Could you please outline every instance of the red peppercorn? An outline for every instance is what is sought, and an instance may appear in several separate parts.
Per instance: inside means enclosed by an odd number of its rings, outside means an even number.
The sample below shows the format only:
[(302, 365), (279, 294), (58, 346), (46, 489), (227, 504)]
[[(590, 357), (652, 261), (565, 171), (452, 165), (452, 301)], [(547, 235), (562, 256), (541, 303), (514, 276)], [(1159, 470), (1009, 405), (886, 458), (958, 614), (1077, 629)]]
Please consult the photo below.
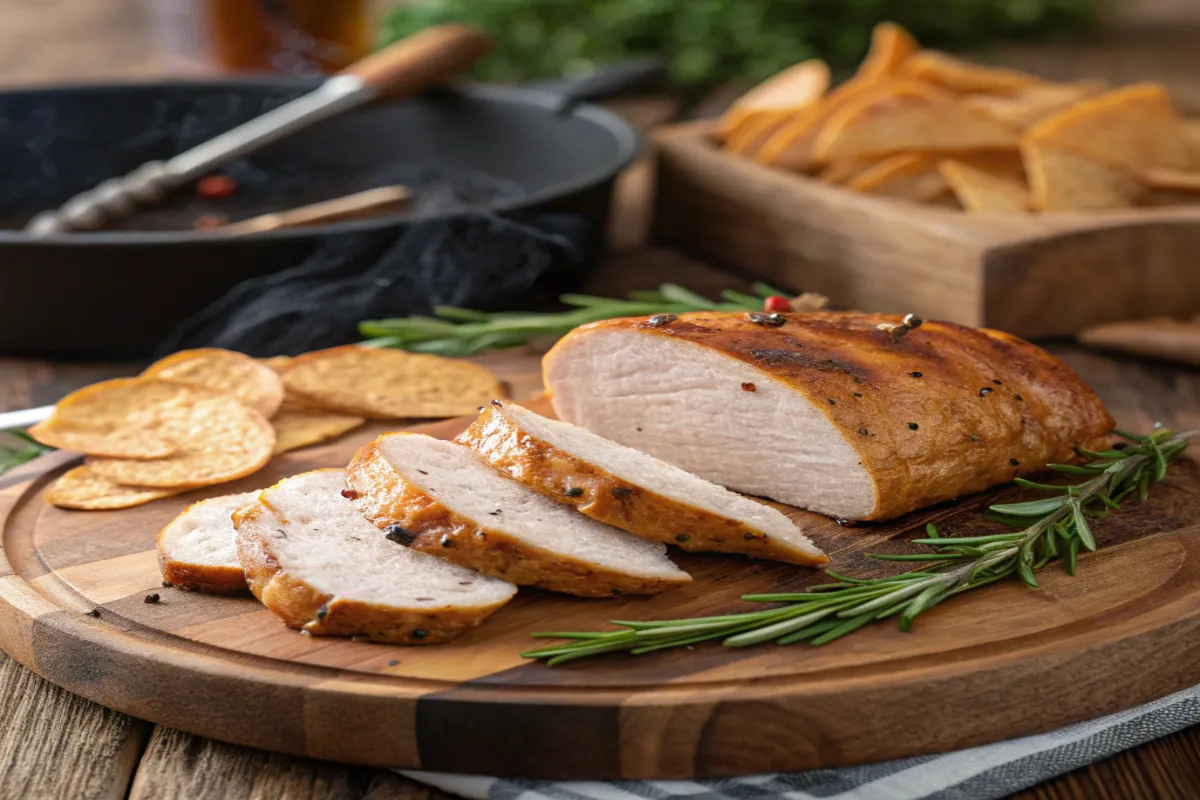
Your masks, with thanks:
[(217, 174), (201, 178), (196, 184), (196, 194), (203, 199), (223, 199), (233, 196), (237, 190), (237, 183), (229, 176)]
[(790, 313), (792, 309), (788, 298), (776, 295), (765, 298), (763, 310), (766, 312), (779, 313)]

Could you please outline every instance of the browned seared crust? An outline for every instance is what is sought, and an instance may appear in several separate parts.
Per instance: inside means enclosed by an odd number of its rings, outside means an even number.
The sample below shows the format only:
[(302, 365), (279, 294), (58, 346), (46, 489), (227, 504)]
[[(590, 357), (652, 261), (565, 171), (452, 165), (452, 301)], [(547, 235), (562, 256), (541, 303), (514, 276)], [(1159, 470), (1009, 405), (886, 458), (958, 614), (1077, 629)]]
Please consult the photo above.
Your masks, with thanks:
[[(271, 553), (268, 536), (270, 511), (259, 503), (253, 503), (234, 512), (233, 519), (238, 532), (238, 552), (250, 590), (260, 602), (289, 626), (317, 635), (364, 636), (376, 642), (399, 644), (433, 644), (451, 641), (477, 626), (501, 605), (463, 609), (443, 609), (435, 613), (380, 606), (331, 596), (283, 571)], [(415, 630), (426, 631), (426, 636), (414, 637)]]
[(876, 326), (901, 323), (899, 316), (845, 312), (789, 314), (780, 327), (757, 324), (741, 313), (695, 312), (681, 315), (669, 324), (649, 326), (646, 318), (613, 319), (589, 324), (572, 331), (544, 358), (547, 365), (576, 338), (604, 328), (634, 329), (644, 335), (671, 337), (710, 348), (751, 365), (797, 391), (822, 411), (857, 453), (876, 484), (876, 507), (869, 519), (889, 519), (918, 508), (979, 491), (1043, 469), (1046, 464), (1076, 459), (1075, 447), (1098, 447), (1115, 424), (1095, 393), (1064, 362), (1040, 348), (1007, 333), (944, 322), (927, 322), (897, 341)]
[[(825, 564), (829, 558), (800, 558), (792, 549), (780, 547), (761, 530), (746, 523), (717, 515), (620, 479), (600, 467), (533, 436), (492, 407), (488, 406), (472, 425), (456, 439), (471, 448), (500, 471), (552, 500), (569, 505), (591, 518), (638, 535), (668, 543), (689, 551), (726, 552), (805, 565)], [(578, 498), (567, 495), (569, 489), (583, 489)]]
[(164, 581), (174, 587), (189, 591), (195, 591), (212, 594), (227, 595), (240, 594), (247, 591), (247, 582), (243, 570), (228, 567), (195, 565), (166, 558), (160, 551), (158, 557), (160, 568)]
[(621, 594), (654, 594), (679, 586), (681, 582), (639, 577), (606, 570), (550, 552), (533, 549), (513, 539), (503, 531), (457, 514), (405, 480), (380, 452), (374, 441), (361, 447), (347, 467), (347, 486), (357, 495), (352, 499), (360, 513), (382, 530), (396, 524), (414, 538), (408, 546), (514, 584), (538, 586), (545, 589), (585, 597), (606, 597)]

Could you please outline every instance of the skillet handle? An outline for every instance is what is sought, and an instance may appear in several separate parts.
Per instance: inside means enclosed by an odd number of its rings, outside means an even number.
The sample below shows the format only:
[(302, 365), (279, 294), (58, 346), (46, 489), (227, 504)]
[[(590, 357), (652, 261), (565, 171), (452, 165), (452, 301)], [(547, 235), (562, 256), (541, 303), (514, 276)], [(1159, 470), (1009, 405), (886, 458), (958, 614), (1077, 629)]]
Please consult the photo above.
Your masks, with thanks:
[(559, 96), (559, 109), (565, 111), (582, 102), (606, 100), (631, 92), (660, 89), (666, 82), (668, 71), (666, 62), (660, 57), (644, 57), (624, 60), (601, 66), (587, 76), (528, 84), (527, 87)]
[(468, 25), (448, 24), (427, 29), (399, 41), (362, 59), (343, 70), (340, 74), (357, 76), (376, 97), (414, 94), (469, 69), (492, 49), (492, 42), (484, 33)]

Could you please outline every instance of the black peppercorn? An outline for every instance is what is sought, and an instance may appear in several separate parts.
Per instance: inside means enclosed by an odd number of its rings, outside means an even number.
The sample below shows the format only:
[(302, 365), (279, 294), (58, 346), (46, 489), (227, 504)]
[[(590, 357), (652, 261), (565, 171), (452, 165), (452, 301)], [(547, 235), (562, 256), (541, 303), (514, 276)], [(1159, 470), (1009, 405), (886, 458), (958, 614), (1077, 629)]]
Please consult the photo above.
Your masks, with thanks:
[(919, 428), (919, 424), (914, 422), (910, 422), (909, 421), (908, 426), (910, 430), (918, 430)]
[(753, 540), (757, 538), (756, 534), (750, 532), (745, 533), (743, 538), (746, 540)]
[(777, 313), (750, 312), (745, 316), (749, 321), (755, 324), (770, 327), (780, 327), (786, 323), (787, 317)]
[(490, 405), (497, 407), (502, 407), (502, 402), (496, 399), (494, 399), (490, 401)]
[(94, 608), (85, 614), (90, 617), (97, 618), (100, 616), (100, 611), (98, 608)]
[(978, 436), (972, 435), (970, 436), (969, 437), (970, 441), (975, 442), (977, 443), (981, 441), (981, 440)]
[(827, 398), (828, 403), (832, 406), (836, 406), (836, 402), (835, 400), (831, 398)]
[(388, 662), (388, 667), (393, 667), (398, 666), (400, 662), (396, 659), (393, 659)]
[(1019, 393), (1015, 395), (1015, 399), (1019, 402), (1023, 402), (1023, 397)]
[(748, 392), (756, 392), (757, 388), (755, 384), (750, 382), (743, 382), (741, 385), (742, 390)]
[(408, 531), (398, 524), (390, 524), (384, 530), (385, 538), (398, 544), (406, 546), (411, 544), (416, 538), (414, 534)]
[(1009, 461), (1010, 465), (1014, 466), (1018, 466), (1020, 465), (1020, 461), (1018, 459), (1014, 458), (1010, 458)]
[(162, 584), (161, 584), (163, 588), (173, 588), (173, 584), (167, 581), (162, 581)]
[(679, 534), (674, 537), (677, 542), (686, 542), (690, 540), (691, 536), (685, 533), (686, 534)]
[(565, 493), (566, 496), (574, 498), (581, 497), (584, 493), (584, 489), (577, 487), (573, 487), (568, 489)]
[(858, 392), (854, 392), (853, 395), (855, 397), (860, 398), (863, 396), (862, 393)]
[(448, 548), (453, 547), (454, 543), (450, 536), (447, 534), (442, 537), (440, 541), (440, 545), (444, 548)]
[(633, 489), (626, 487), (616, 487), (611, 490), (611, 495), (615, 498), (621, 498), (629, 496), (633, 493)]
[(158, 603), (160, 600), (160, 595), (157, 593), (151, 593), (146, 595), (144, 599), (144, 603), (151, 604)]
[(618, 588), (613, 588), (610, 592), (611, 597), (612, 596), (618, 596), (622, 595), (622, 591)]
[(483, 531), (476, 531), (475, 535), (477, 539), (481, 540), (486, 540), (487, 534)]
[(677, 316), (673, 314), (661, 314), (650, 317), (646, 324), (652, 327), (659, 327), (668, 325), (676, 320)]
[(921, 378), (923, 377), (923, 373), (918, 371), (914, 371), (909, 373), (912, 377), (917, 378)]
[(984, 387), (979, 390), (979, 396), (983, 397), (993, 392), (993, 389), (990, 387)]
[(424, 639), (429, 635), (427, 630), (418, 628), (413, 630), (411, 636), (415, 639)]
[(997, 385), (1003, 385), (1002, 381), (998, 379), (993, 379), (993, 383)]
[(329, 610), (328, 604), (325, 604), (320, 607), (316, 613), (316, 617), (318, 621), (324, 621), (328, 614)]
[(869, 435), (868, 429), (867, 431), (866, 427), (858, 429), (860, 434), (865, 436)]

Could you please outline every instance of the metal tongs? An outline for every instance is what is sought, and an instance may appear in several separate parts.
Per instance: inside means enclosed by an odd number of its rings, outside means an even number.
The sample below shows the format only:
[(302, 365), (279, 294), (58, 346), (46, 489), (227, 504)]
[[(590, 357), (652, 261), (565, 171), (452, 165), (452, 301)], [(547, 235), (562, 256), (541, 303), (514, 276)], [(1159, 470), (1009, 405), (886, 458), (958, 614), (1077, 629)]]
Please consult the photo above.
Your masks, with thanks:
[(106, 180), (94, 188), (73, 197), (56, 210), (41, 212), (31, 219), (24, 230), (33, 235), (41, 236), (101, 228), (107, 221), (131, 214), (140, 205), (152, 204), (169, 193), (223, 165), (321, 121), (379, 99), (414, 94), (472, 66), (491, 49), (491, 41), (481, 32), (466, 25), (445, 25), (425, 30), (364, 58), (331, 78), (309, 93), (168, 160), (147, 162), (124, 177)]

